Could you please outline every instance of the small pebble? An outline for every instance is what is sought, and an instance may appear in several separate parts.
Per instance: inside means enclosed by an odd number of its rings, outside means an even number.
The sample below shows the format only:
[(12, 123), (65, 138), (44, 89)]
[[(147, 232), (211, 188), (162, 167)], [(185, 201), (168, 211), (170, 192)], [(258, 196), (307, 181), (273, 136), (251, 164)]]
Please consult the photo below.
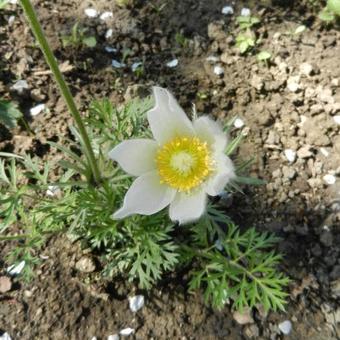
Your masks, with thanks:
[(4, 334), (0, 336), (0, 340), (11, 340), (12, 339), (8, 333), (6, 331)]
[(118, 334), (112, 334), (114, 335), (109, 335), (107, 339), (108, 340), (119, 340), (119, 338), (120, 338)]
[(131, 69), (134, 73), (142, 64), (142, 62), (136, 62), (131, 65)]
[(12, 282), (10, 278), (6, 276), (0, 276), (0, 293), (5, 293), (11, 290), (12, 286)]
[(112, 37), (113, 33), (113, 30), (112, 29), (108, 29), (105, 34), (105, 38), (108, 39), (111, 37)]
[(205, 59), (208, 61), (212, 63), (215, 63), (219, 61), (219, 58), (215, 56), (209, 56)]
[(38, 105), (30, 109), (30, 115), (32, 116), (36, 116), (42, 112), (45, 108), (45, 104), (38, 104)]
[(90, 273), (96, 270), (96, 265), (92, 258), (85, 256), (76, 262), (75, 266), (78, 271), (86, 273)]
[(291, 334), (290, 333), (292, 329), (292, 325), (291, 321), (287, 320), (284, 321), (278, 325), (279, 328), (281, 332), (285, 335)]
[(56, 196), (57, 195), (61, 192), (60, 188), (58, 186), (54, 186), (50, 185), (49, 187), (48, 185), (48, 190), (46, 191), (46, 195), (52, 197)]
[(233, 313), (233, 317), (236, 322), (241, 325), (249, 324), (250, 323), (254, 323), (254, 320), (252, 316), (251, 315), (251, 309), (245, 309), (244, 308), (243, 313), (238, 312), (240, 311), (236, 311)]
[(134, 333), (135, 331), (135, 329), (131, 328), (128, 327), (128, 328), (123, 329), (118, 333), (123, 336), (128, 336)]
[(330, 156), (329, 155), (329, 153), (327, 149), (323, 147), (321, 147), (320, 150), (320, 152), (326, 157)]
[(331, 174), (326, 174), (328, 175), (323, 176), (323, 180), (329, 185), (331, 185), (335, 183), (336, 182), (336, 178), (335, 176)]
[(241, 12), (241, 16), (250, 16), (251, 14), (251, 12), (249, 8), (242, 8)]
[(311, 64), (307, 63), (302, 63), (300, 66), (300, 72), (305, 75), (308, 76), (312, 74), (313, 70), (313, 66)]
[(16, 265), (12, 265), (7, 268), (7, 270), (6, 270), (9, 275), (13, 276), (17, 275), (21, 273), (25, 266), (25, 261), (22, 261)]
[(295, 161), (296, 157), (296, 152), (294, 150), (290, 149), (285, 149), (287, 150), (284, 150), (285, 157), (286, 157), (288, 161), (292, 163), (293, 162)]
[(84, 10), (85, 15), (90, 18), (94, 18), (98, 16), (98, 13), (96, 9), (92, 8), (88, 8)]
[(105, 11), (107, 12), (103, 12), (100, 16), (100, 20), (104, 21), (108, 19), (113, 17), (113, 13), (111, 12)]
[(240, 118), (236, 118), (234, 122), (234, 127), (239, 128), (243, 127), (245, 125), (244, 121)]
[(12, 25), (15, 20), (15, 16), (13, 15), (11, 15), (8, 19), (8, 24), (11, 25)]
[(229, 6), (224, 6), (222, 9), (222, 14), (227, 15), (232, 15), (234, 12), (233, 7)]
[(105, 46), (105, 51), (109, 53), (116, 53), (117, 51), (117, 49), (109, 46)]
[(24, 93), (24, 91), (29, 89), (29, 88), (28, 84), (26, 80), (18, 80), (17, 82), (12, 85), (11, 89), (15, 91), (20, 95)]
[(170, 68), (174, 68), (178, 65), (179, 61), (178, 59), (174, 59), (172, 60), (165, 65)]
[(114, 59), (112, 61), (112, 67), (117, 68), (122, 68), (126, 66), (126, 64), (120, 62)]
[(144, 296), (142, 295), (137, 295), (135, 296), (129, 297), (129, 307), (132, 312), (136, 312), (141, 309), (144, 305)]
[(340, 125), (340, 115), (335, 115), (334, 117), (333, 115), (333, 120), (334, 120), (336, 124)]
[(221, 66), (217, 65), (214, 67), (214, 73), (219, 76), (219, 75), (223, 75), (224, 74), (224, 70)]

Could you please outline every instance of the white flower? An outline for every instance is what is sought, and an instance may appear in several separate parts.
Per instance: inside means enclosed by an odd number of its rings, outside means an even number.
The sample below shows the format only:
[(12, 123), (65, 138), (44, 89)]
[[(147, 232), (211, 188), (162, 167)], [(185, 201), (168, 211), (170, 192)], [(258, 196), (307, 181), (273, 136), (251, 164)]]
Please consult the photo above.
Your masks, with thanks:
[(207, 195), (215, 196), (220, 194), (228, 183), (234, 176), (234, 168), (231, 160), (224, 153), (227, 143), (227, 138), (222, 129), (217, 123), (206, 116), (201, 117), (191, 122), (172, 95), (165, 89), (158, 87), (154, 87), (155, 107), (146, 114), (154, 139), (135, 139), (124, 141), (118, 145), (109, 153), (109, 157), (119, 163), (123, 170), (137, 178), (132, 184), (125, 196), (123, 206), (113, 214), (113, 218), (121, 219), (133, 214), (151, 215), (170, 205), (169, 214), (171, 219), (180, 223), (185, 223), (199, 219), (205, 211)]

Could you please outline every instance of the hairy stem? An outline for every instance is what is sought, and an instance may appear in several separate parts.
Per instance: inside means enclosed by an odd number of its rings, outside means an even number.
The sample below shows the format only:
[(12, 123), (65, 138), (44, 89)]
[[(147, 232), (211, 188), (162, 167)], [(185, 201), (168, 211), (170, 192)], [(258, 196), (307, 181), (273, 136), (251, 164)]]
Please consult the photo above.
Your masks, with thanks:
[(91, 168), (94, 182), (99, 183), (101, 178), (94, 154), (90, 141), (80, 114), (77, 108), (69, 88), (64, 79), (54, 55), (48, 43), (30, 0), (21, 0), (21, 3), (30, 26), (38, 42), (48, 64), (52, 72), (69, 109), (75, 121), (84, 143), (84, 152)]

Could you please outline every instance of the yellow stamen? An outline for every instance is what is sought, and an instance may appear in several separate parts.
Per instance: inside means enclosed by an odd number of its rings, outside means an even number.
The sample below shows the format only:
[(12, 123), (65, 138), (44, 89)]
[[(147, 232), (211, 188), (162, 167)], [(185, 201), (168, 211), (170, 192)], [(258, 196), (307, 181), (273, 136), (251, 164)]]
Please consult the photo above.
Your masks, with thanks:
[(198, 137), (177, 137), (163, 145), (158, 151), (156, 160), (161, 182), (166, 184), (180, 191), (188, 191), (198, 186), (206, 179), (213, 169), (213, 162), (210, 156), (210, 152), (206, 142), (202, 142)]

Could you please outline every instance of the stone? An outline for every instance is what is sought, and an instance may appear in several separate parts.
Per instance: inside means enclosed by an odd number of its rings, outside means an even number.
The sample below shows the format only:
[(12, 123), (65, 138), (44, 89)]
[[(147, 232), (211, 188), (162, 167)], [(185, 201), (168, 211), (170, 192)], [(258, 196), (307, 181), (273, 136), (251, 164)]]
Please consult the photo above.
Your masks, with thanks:
[(244, 331), (244, 335), (245, 334), (247, 338), (251, 339), (255, 338), (256, 340), (259, 336), (259, 328), (254, 324), (247, 326), (246, 327)]
[(316, 189), (317, 188), (321, 188), (323, 185), (322, 180), (319, 178), (311, 178), (307, 180), (308, 185), (312, 188)]
[(76, 262), (75, 266), (78, 271), (85, 273), (90, 273), (95, 271), (96, 267), (94, 260), (92, 258), (85, 256)]
[(124, 100), (128, 102), (129, 101), (136, 98), (142, 99), (148, 96), (149, 92), (148, 88), (146, 86), (138, 84), (133, 84), (135, 85), (130, 85), (128, 86), (124, 95)]
[(219, 65), (215, 65), (217, 66), (214, 66), (213, 72), (217, 75), (220, 76), (224, 74), (224, 68)]
[(323, 176), (323, 180), (329, 185), (332, 185), (336, 183), (336, 177), (332, 174), (325, 174), (327, 175)]
[(37, 102), (41, 102), (45, 100), (46, 99), (46, 95), (42, 93), (40, 89), (33, 89), (30, 94), (31, 98), (35, 101)]
[(11, 290), (12, 286), (12, 282), (10, 278), (6, 276), (1, 276), (0, 279), (0, 293), (5, 293)]
[(333, 242), (333, 235), (330, 231), (326, 230), (322, 232), (320, 236), (320, 242), (326, 247), (328, 247), (332, 246)]
[(290, 149), (285, 149), (284, 152), (284, 154), (287, 159), (290, 163), (293, 163), (296, 159), (296, 152), (294, 150)]
[(297, 151), (297, 154), (298, 158), (305, 159), (309, 158), (313, 156), (313, 152), (311, 151), (311, 147), (308, 145), (306, 145), (302, 147)]
[(232, 15), (234, 12), (233, 7), (229, 6), (224, 6), (222, 9), (222, 14), (227, 15)]
[(254, 320), (251, 314), (251, 309), (247, 308), (245, 308), (242, 313), (238, 311), (235, 311), (233, 314), (233, 318), (238, 324), (243, 325), (247, 324), (254, 323)]
[(119, 340), (120, 338), (118, 334), (112, 334), (114, 335), (109, 335), (107, 339), (108, 340)]
[(137, 295), (135, 296), (129, 297), (129, 307), (132, 312), (136, 312), (141, 309), (144, 305), (144, 296), (142, 295)]
[(17, 82), (12, 85), (11, 90), (15, 91), (16, 92), (20, 95), (21, 95), (26, 92), (29, 88), (28, 84), (26, 80), (18, 80)]
[(123, 336), (128, 336), (134, 334), (135, 330), (135, 329), (129, 327), (124, 329), (123, 329), (118, 333)]
[(217, 21), (210, 23), (208, 26), (208, 37), (211, 39), (216, 40), (220, 40), (224, 38), (226, 36), (223, 30), (224, 26), (224, 22), (222, 21)]
[(300, 66), (300, 71), (303, 75), (308, 76), (310, 76), (313, 72), (313, 66), (311, 64), (307, 63), (302, 63)]
[(285, 178), (289, 179), (289, 180), (293, 179), (296, 175), (296, 170), (292, 168), (287, 166), (283, 166), (282, 171), (284, 179)]
[(264, 87), (264, 83), (263, 79), (259, 76), (255, 74), (252, 78), (250, 82), (250, 85), (256, 89), (256, 90), (261, 91)]
[(290, 333), (292, 329), (292, 324), (290, 320), (286, 320), (284, 321), (278, 325), (279, 328), (281, 332), (285, 335), (291, 334)]

